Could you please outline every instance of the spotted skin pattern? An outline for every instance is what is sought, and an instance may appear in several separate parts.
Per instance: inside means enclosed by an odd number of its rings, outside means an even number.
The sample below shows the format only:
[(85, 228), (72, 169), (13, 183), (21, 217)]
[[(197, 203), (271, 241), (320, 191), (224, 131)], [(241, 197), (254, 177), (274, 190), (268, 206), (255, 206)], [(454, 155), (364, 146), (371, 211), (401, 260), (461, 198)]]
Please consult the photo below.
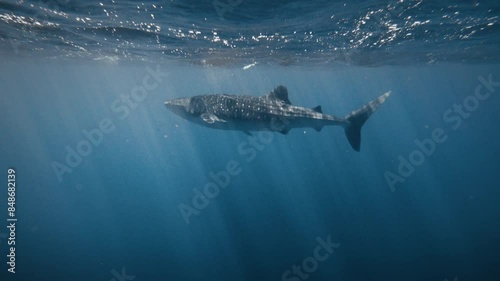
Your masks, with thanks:
[[(262, 97), (234, 95), (217, 94), (219, 95), (210, 95), (191, 97), (191, 105), (201, 103), (204, 105), (204, 112), (212, 114), (223, 120), (258, 120), (267, 121), (274, 117), (303, 118), (338, 121), (342, 119), (329, 115), (323, 114), (314, 110), (287, 104), (279, 100), (273, 100), (266, 97)], [(200, 110), (198, 113), (203, 114)]]

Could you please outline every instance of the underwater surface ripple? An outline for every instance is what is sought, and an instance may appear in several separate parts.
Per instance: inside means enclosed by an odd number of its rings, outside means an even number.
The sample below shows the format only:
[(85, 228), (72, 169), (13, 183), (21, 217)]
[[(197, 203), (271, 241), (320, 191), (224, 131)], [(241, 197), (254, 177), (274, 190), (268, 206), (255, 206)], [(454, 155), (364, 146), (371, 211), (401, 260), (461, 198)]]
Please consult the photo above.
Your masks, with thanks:
[(183, 61), (194, 64), (209, 65), (238, 65), (255, 63), (287, 65), (297, 64), (308, 65), (346, 63), (358, 65), (371, 65), (452, 62), (490, 62), (499, 60), (500, 31), (499, 24), (500, 3), (496, 1), (425, 1), (421, 0), (403, 1), (257, 1), (253, 0), (175, 1), (86, 1), (52, 0), (48, 1), (4, 1), (0, 3), (0, 53), (6, 56), (14, 52), (18, 55), (39, 58), (105, 60), (111, 62), (140, 60), (147, 61)]

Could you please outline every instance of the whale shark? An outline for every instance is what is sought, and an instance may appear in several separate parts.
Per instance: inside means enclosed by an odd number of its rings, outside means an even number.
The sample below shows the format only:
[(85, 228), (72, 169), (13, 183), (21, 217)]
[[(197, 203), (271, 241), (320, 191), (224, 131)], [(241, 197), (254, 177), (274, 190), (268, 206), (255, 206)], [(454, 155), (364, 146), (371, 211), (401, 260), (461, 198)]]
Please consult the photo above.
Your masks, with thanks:
[(352, 148), (356, 151), (360, 151), (361, 141), (361, 128), (372, 114), (380, 107), (390, 95), (391, 91), (386, 92), (374, 100), (353, 111), (343, 118), (323, 113), (321, 106), (310, 108), (292, 105), (288, 97), (288, 89), (281, 85), (269, 93), (263, 96), (238, 95), (220, 94), (202, 95), (168, 100), (164, 103), (167, 108), (175, 114), (194, 123), (210, 128), (224, 130), (237, 130), (250, 134), (254, 131), (271, 131), (286, 134), (293, 128), (312, 128), (319, 132), (325, 126), (337, 125), (343, 127), (348, 141)]

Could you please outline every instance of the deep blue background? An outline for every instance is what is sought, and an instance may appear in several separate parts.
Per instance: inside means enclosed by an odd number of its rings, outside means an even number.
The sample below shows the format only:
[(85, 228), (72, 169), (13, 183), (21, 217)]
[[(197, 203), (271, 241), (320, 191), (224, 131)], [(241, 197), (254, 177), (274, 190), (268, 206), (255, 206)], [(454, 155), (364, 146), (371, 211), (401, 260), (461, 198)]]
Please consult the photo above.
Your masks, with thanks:
[[(213, 1), (73, 1), (5, 0), (0, 3), (0, 176), (4, 178), (0, 194), (0, 281), (59, 280), (113, 281), (113, 271), (123, 271), (139, 280), (280, 280), (283, 273), (312, 254), (318, 237), (342, 244), (307, 280), (372, 281), (417, 281), (500, 280), (500, 219), (498, 179), (500, 87), (455, 131), (443, 119), (443, 113), (475, 92), (480, 75), (500, 82), (500, 2), (496, 0), (464, 1), (267, 1), (253, 0), (233, 1), (233, 9), (218, 14)], [(264, 95), (280, 84), (287, 85), (292, 103), (308, 107), (321, 105), (325, 113), (343, 116), (390, 89), (394, 93), (364, 126), (361, 153), (353, 152), (340, 127), (327, 127), (320, 134), (312, 129), (291, 131), (288, 135), (275, 134), (273, 140), (248, 163), (237, 147), (249, 139), (244, 133), (209, 130), (180, 119), (162, 105), (166, 99), (212, 93)], [(242, 172), (187, 225), (179, 212), (179, 203), (191, 204), (194, 188), (201, 189), (211, 180), (209, 173), (223, 170), (231, 159), (240, 163)], [(428, 139), (435, 128), (443, 128), (449, 138), (403, 183), (398, 183), (393, 193), (384, 178), (385, 171), (396, 173), (400, 156), (405, 158), (416, 149), (415, 140)], [(72, 173), (65, 174), (61, 183), (51, 167), (55, 160), (64, 164), (67, 146), (74, 148), (84, 137), (81, 131), (96, 129), (103, 118), (111, 119), (115, 127)], [(7, 168), (17, 169), (17, 275), (6, 273)], [(157, 63), (169, 75), (123, 120), (110, 108), (114, 101), (141, 84), (147, 67), (156, 68)]]
[[(140, 84), (148, 66), (154, 68), (155, 64), (118, 65), (59, 63), (39, 64), (20, 62), (16, 64), (3, 64), (0, 71), (1, 170), (5, 178), (8, 166), (17, 169), (17, 272), (14, 278), (6, 273), (6, 263), (1, 264), (1, 280), (111, 280), (113, 268), (120, 272), (122, 267), (137, 280), (280, 280), (283, 272), (312, 254), (318, 236), (342, 244), (311, 276), (310, 280), (451, 280), (498, 280), (500, 220), (497, 158), (500, 153), (498, 126), (500, 100), (498, 88), (458, 130), (452, 130), (442, 117), (443, 112), (473, 93), (479, 83), (477, 77), (492, 75), (494, 81), (500, 81), (500, 65), (446, 65), (366, 68), (351, 66), (326, 70), (293, 67), (213, 68), (161, 65), (161, 70), (171, 74), (125, 119), (121, 121), (110, 107), (113, 100)], [(287, 135), (275, 134), (273, 141), (250, 162), (237, 152), (238, 145), (249, 138), (244, 133), (209, 130), (183, 120), (164, 109), (163, 101), (170, 98), (220, 92), (259, 95), (267, 93), (279, 84), (287, 85), (291, 103), (308, 107), (322, 105), (324, 112), (342, 116), (388, 90), (394, 93), (364, 127), (361, 153), (356, 153), (350, 148), (340, 127), (326, 127), (320, 134), (312, 129), (293, 130)], [(399, 154), (405, 157), (416, 147), (413, 140), (429, 138), (432, 128), (443, 128), (449, 137), (413, 174), (392, 193), (384, 178), (384, 171), (396, 172)], [(210, 179), (209, 172), (223, 170), (229, 160), (239, 161), (243, 171), (197, 216), (193, 216), (189, 225), (184, 222), (178, 208), (179, 203), (191, 204), (194, 188), (202, 189)], [(60, 183), (51, 167), (53, 161), (64, 162), (66, 145), (73, 147), (84, 138), (80, 131), (94, 129), (102, 118), (110, 118), (116, 126), (80, 165)], [(6, 189), (0, 193), (2, 221), (6, 218)], [(4, 239), (0, 244), (2, 262), (8, 252)]]

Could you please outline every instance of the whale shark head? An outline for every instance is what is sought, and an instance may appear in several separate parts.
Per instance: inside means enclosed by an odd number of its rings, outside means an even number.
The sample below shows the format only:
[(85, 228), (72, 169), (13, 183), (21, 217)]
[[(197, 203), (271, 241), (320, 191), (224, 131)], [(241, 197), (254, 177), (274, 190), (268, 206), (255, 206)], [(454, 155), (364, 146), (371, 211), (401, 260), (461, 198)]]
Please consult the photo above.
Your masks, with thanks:
[(190, 114), (191, 102), (191, 98), (177, 98), (179, 99), (174, 99), (165, 101), (165, 106), (171, 111), (175, 114), (183, 118), (188, 118)]
[(179, 98), (165, 101), (165, 106), (171, 111), (175, 114), (183, 118), (198, 117), (202, 115), (202, 114), (206, 112), (206, 108), (203, 99), (200, 97), (193, 97), (189, 98)]

